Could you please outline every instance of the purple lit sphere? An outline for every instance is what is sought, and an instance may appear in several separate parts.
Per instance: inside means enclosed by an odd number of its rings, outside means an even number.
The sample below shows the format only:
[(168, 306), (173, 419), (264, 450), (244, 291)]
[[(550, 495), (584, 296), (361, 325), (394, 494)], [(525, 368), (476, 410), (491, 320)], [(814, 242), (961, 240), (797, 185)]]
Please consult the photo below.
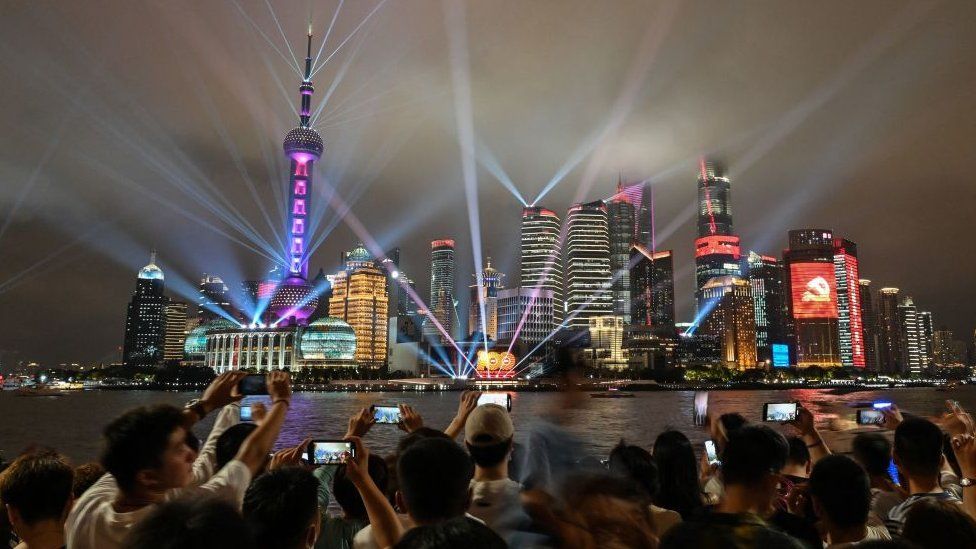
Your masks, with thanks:
[(311, 160), (318, 159), (324, 151), (324, 143), (320, 135), (314, 129), (306, 127), (297, 127), (288, 132), (285, 137), (283, 143), (284, 152), (290, 157), (295, 159), (304, 164)]
[(268, 312), (274, 322), (280, 321), (284, 323), (293, 317), (303, 326), (318, 306), (318, 296), (313, 295), (313, 289), (305, 279), (297, 276), (285, 278), (276, 288), (268, 306)]

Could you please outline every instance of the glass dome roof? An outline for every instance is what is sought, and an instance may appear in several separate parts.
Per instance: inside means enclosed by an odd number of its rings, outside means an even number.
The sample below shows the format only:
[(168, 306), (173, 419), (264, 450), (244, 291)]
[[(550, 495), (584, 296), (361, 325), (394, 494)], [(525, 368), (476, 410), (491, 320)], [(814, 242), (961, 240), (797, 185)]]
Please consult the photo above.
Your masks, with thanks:
[(184, 353), (187, 355), (203, 355), (206, 351), (206, 337), (209, 326), (201, 325), (192, 329), (187, 335), (184, 346)]
[(333, 317), (325, 317), (312, 322), (302, 333), (300, 341), (300, 350), (303, 358), (307, 360), (341, 361), (346, 362), (354, 360), (356, 347), (356, 336), (351, 326), (340, 319)]

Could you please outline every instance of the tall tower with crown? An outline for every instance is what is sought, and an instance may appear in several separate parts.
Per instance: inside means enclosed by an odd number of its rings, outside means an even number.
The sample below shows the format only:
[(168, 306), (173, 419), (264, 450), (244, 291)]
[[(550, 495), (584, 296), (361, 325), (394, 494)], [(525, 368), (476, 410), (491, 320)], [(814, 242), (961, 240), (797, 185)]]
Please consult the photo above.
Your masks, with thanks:
[(309, 228), (308, 217), (314, 166), (324, 151), (323, 139), (310, 125), (311, 99), (314, 89), (311, 81), (312, 65), (311, 48), (312, 34), (309, 28), (304, 77), (299, 88), (301, 94), (300, 121), (298, 126), (287, 133), (283, 142), (283, 149), (290, 162), (288, 229), (287, 272), (278, 285), (270, 301), (268, 310), (274, 322), (306, 324), (318, 305), (318, 299), (307, 280)]

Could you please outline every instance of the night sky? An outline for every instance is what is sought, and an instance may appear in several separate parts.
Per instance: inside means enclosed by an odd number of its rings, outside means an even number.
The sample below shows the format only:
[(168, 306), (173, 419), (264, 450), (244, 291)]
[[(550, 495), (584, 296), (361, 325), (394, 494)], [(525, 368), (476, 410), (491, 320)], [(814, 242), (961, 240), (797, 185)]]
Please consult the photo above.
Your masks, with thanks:
[[(484, 166), (496, 166), (530, 202), (562, 168), (567, 174), (540, 203), (564, 215), (570, 202), (610, 197), (619, 174), (627, 181), (648, 180), (655, 190), (657, 247), (675, 249), (678, 320), (690, 320), (693, 308), (693, 247), (697, 157), (710, 154), (729, 165), (735, 226), (745, 248), (780, 256), (788, 228), (826, 227), (858, 243), (862, 276), (881, 286), (897, 286), (965, 340), (971, 338), (976, 300), (973, 296), (976, 107), (976, 2), (628, 2), (490, 0), (457, 4), (411, 0), (389, 0), (361, 25), (378, 1), (345, 0), (319, 61), (338, 49), (314, 80), (313, 110), (332, 92), (316, 124), (326, 143), (314, 197), (323, 242), (311, 259), (312, 270), (337, 271), (340, 254), (359, 240), (328, 200), (331, 187), (384, 248), (402, 247), (402, 267), (427, 297), (430, 239), (452, 237), (458, 241), (458, 286), (467, 288), (474, 268), (464, 173), (476, 175), (482, 249), (514, 284), (521, 203)], [(169, 294), (187, 299), (203, 271), (218, 274), (233, 285), (266, 272), (271, 264), (259, 251), (281, 248), (286, 170), (280, 139), (296, 122), (299, 77), (284, 39), (264, 0), (84, 1), (7, 1), (0, 11), (0, 362), (118, 361), (127, 302), (151, 247), (157, 247)], [(271, 1), (289, 45), (302, 62), (308, 20), (314, 25), (314, 56), (339, 2)]]

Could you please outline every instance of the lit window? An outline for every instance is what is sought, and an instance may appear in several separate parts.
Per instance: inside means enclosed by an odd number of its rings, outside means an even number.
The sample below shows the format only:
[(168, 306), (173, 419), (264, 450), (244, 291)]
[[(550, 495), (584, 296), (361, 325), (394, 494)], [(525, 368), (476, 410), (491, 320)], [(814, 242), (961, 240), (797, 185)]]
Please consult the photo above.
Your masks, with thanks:
[(305, 200), (303, 199), (297, 199), (294, 201), (293, 212), (294, 215), (306, 215)]
[(292, 234), (304, 234), (304, 219), (298, 218), (293, 220)]
[(295, 196), (304, 196), (307, 191), (307, 187), (305, 185), (305, 179), (295, 179)]
[(301, 254), (303, 251), (303, 238), (295, 237), (297, 238), (293, 238), (292, 249), (292, 254)]

